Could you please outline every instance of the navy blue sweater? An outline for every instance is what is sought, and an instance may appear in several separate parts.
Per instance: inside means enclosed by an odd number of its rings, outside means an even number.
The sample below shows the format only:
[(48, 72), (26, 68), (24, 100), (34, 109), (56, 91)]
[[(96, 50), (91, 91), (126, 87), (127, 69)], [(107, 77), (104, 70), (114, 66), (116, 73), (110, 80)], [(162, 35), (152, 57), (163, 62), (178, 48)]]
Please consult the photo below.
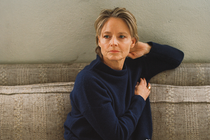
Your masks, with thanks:
[(140, 78), (146, 78), (147, 82), (155, 75), (165, 70), (177, 68), (181, 62), (184, 56), (183, 52), (175, 48), (165, 45), (149, 42), (152, 47), (150, 51), (147, 55), (136, 59), (126, 58), (124, 65), (123, 70), (113, 70), (102, 62), (99, 56), (81, 71), (77, 76), (73, 90), (70, 95), (72, 110), (68, 115), (64, 125), (65, 131), (64, 136), (66, 140), (140, 140), (151, 139), (152, 135), (152, 123), (149, 97), (146, 101), (140, 96), (134, 94), (135, 85)]

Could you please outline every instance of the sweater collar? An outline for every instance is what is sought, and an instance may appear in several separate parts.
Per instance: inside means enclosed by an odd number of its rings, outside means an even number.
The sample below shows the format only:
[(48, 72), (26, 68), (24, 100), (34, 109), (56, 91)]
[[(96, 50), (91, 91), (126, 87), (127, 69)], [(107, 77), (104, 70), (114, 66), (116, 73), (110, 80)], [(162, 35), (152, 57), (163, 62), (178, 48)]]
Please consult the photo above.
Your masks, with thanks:
[(127, 72), (127, 67), (125, 63), (124, 64), (123, 69), (121, 70), (115, 70), (111, 68), (102, 62), (101, 58), (99, 58), (101, 57), (97, 55), (97, 56), (96, 60), (98, 64), (97, 65), (97, 69), (108, 74), (114, 75), (117, 76), (121, 76), (126, 74)]

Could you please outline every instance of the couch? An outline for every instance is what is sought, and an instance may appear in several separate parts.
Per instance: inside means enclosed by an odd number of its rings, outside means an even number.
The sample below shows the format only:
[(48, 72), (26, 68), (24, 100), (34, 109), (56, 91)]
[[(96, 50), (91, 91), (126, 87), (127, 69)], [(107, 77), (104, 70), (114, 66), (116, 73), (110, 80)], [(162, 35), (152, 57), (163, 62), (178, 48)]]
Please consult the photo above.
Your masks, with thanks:
[[(73, 88), (77, 73), (87, 65), (87, 63), (74, 63), (72, 64), (1, 64), (0, 67), (0, 140), (64, 140), (63, 136), (64, 130), (63, 125), (67, 115), (71, 110), (69, 95)], [(210, 63), (182, 63), (179, 67), (174, 70), (168, 70), (157, 75), (151, 79), (152, 87), (150, 96), (153, 124), (153, 140), (210, 140)]]

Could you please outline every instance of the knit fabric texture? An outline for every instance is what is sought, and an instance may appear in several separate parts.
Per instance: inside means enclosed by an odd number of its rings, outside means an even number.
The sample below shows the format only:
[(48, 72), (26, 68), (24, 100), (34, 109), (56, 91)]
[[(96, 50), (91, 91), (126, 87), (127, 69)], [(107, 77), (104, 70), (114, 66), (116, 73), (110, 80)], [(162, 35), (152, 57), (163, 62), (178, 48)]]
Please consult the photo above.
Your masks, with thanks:
[(142, 97), (134, 94), (135, 85), (139, 81), (140, 77), (144, 78), (148, 81), (157, 74), (165, 70), (177, 68), (181, 62), (184, 56), (182, 51), (166, 45), (162, 45), (150, 42), (152, 48), (147, 55), (134, 60), (127, 58), (124, 65), (123, 69), (119, 71), (117, 70), (113, 70), (102, 62), (99, 56), (88, 66), (83, 69), (78, 75), (75, 82), (75, 86), (71, 94), (72, 111), (68, 115), (65, 124), (65, 133), (64, 135), (66, 140), (75, 139), (93, 139), (101, 140), (99, 139), (120, 140), (136, 140), (151, 139), (152, 135), (152, 123), (149, 97), (145, 102)]

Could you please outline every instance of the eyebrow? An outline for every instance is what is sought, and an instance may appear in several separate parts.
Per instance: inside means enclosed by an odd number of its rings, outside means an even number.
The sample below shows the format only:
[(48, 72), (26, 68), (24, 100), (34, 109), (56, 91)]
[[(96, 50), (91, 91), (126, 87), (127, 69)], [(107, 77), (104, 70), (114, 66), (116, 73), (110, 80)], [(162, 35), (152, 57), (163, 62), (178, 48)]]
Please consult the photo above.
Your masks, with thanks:
[[(105, 34), (111, 34), (111, 32), (107, 31), (101, 33)], [(120, 32), (117, 34), (129, 34), (126, 32)]]

